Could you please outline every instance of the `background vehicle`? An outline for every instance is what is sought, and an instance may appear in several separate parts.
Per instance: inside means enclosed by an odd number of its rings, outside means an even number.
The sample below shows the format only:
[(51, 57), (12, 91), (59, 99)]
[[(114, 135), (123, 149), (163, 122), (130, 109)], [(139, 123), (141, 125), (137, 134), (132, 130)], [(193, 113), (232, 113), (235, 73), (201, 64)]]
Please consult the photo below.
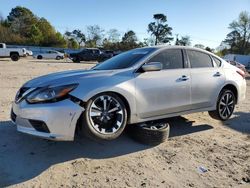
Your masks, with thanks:
[(96, 61), (101, 62), (106, 60), (112, 57), (112, 55), (104, 53), (99, 49), (95, 48), (90, 48), (86, 49), (83, 49), (82, 51), (75, 53), (73, 53), (69, 54), (70, 60), (71, 58), (73, 62), (88, 61)]
[(4, 43), (0, 43), (0, 57), (10, 57), (12, 61), (18, 61), (20, 57), (25, 57), (26, 55), (26, 51), (23, 47), (23, 49), (15, 48), (6, 48), (6, 44)]
[(248, 73), (250, 74), (250, 61), (246, 67), (245, 67)]
[(28, 56), (33, 56), (33, 52), (30, 50), (26, 50), (27, 57)]
[(246, 67), (242, 64), (238, 62), (234, 61), (226, 61), (229, 63), (234, 66), (238, 67), (240, 69), (245, 72), (247, 72)]
[(37, 53), (34, 57), (34, 58), (41, 59), (54, 59), (59, 60), (64, 58), (64, 54), (54, 50), (47, 50), (49, 51), (40, 52), (42, 53)]
[(13, 122), (16, 122), (18, 131), (50, 139), (61, 140), (73, 140), (76, 127), (78, 131), (93, 139), (102, 139), (109, 140), (117, 138), (123, 131), (126, 125), (172, 117), (196, 112), (209, 111), (210, 116), (216, 119), (224, 121), (230, 118), (234, 110), (236, 104), (245, 99), (246, 87), (245, 73), (238, 68), (231, 65), (222, 59), (213, 54), (203, 50), (194, 48), (177, 46), (168, 46), (166, 47), (154, 47), (142, 48), (131, 50), (116, 56), (94, 67), (90, 70), (81, 70), (61, 72), (39, 77), (27, 82), (19, 91), (13, 104), (12, 118)]

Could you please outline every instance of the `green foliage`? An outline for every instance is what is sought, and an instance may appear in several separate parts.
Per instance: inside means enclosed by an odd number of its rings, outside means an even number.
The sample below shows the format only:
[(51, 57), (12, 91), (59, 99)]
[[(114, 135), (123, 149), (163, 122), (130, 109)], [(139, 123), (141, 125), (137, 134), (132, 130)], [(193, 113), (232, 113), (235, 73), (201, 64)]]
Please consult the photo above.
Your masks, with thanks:
[(75, 49), (77, 45), (78, 48), (80, 48), (82, 44), (86, 42), (86, 38), (84, 33), (81, 30), (77, 29), (75, 30), (71, 31), (73, 32), (66, 31), (65, 34), (66, 38), (68, 38), (69, 39), (68, 44), (73, 45)]
[(114, 43), (119, 42), (120, 38), (121, 35), (117, 29), (111, 29), (107, 32), (108, 38), (106, 39), (112, 43)]
[(249, 54), (250, 52), (250, 16), (248, 12), (244, 11), (245, 12), (241, 12), (237, 20), (236, 20), (229, 24), (229, 28), (231, 31), (231, 32), (227, 34), (226, 39), (222, 42), (229, 46), (229, 48), (226, 53), (246, 54)]
[(2, 25), (0, 25), (0, 41), (4, 43), (13, 44), (23, 44), (25, 43), (25, 39), (21, 36), (17, 34), (12, 33), (10, 29), (9, 28)]
[(21, 36), (26, 38), (31, 37), (32, 33), (31, 32), (32, 25), (36, 24), (36, 23), (38, 19), (30, 10), (24, 7), (16, 6), (18, 7), (13, 8), (9, 14), (7, 18), (7, 22), (12, 32), (17, 33), (15, 34), (20, 34)]
[(205, 49), (205, 46), (202, 44), (195, 44), (194, 47), (202, 49)]
[(24, 7), (18, 6), (13, 8), (9, 14), (6, 20), (1, 19), (0, 23), (1, 25), (1, 42), (5, 42), (9, 44), (13, 44), (34, 45), (45, 46), (64, 47), (66, 46), (66, 42), (62, 35), (54, 29), (52, 25), (44, 18), (40, 18), (36, 16), (28, 9)]
[(100, 26), (96, 25), (89, 25), (91, 26), (87, 26), (87, 38), (85, 44), (86, 47), (94, 48), (102, 45), (102, 41), (104, 36), (104, 31)]
[(175, 45), (188, 46), (192, 45), (191, 44), (191, 40), (189, 36), (182, 36), (181, 39), (178, 39), (178, 35), (177, 34)]
[(134, 31), (130, 30), (131, 31), (126, 32), (122, 38), (122, 40), (120, 44), (120, 49), (124, 51), (129, 50), (135, 48), (137, 48), (141, 46), (142, 45), (137, 42), (138, 40), (136, 35)]
[(173, 40), (172, 35), (172, 28), (168, 26), (167, 21), (167, 17), (163, 14), (156, 14), (152, 17), (156, 20), (148, 25), (148, 32), (152, 34), (151, 35), (155, 37), (155, 45), (157, 45), (159, 43), (167, 43)]

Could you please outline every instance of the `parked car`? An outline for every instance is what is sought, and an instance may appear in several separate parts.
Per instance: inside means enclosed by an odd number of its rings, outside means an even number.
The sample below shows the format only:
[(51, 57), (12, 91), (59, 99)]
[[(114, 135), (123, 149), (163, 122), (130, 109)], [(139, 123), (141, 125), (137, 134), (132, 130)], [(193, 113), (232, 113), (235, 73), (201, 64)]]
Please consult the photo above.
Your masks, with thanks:
[(84, 49), (79, 52), (69, 54), (69, 58), (74, 62), (87, 61), (96, 61), (101, 62), (106, 60), (112, 57), (110, 54), (103, 53), (100, 49), (94, 48), (86, 48), (88, 49)]
[(30, 50), (26, 50), (26, 55), (29, 56), (33, 56), (33, 52)]
[(248, 73), (250, 74), (250, 62), (247, 63), (249, 64), (245, 67)]
[(232, 65), (237, 67), (242, 70), (242, 71), (247, 72), (247, 71), (244, 65), (238, 62), (234, 61), (229, 61), (228, 59), (227, 63), (228, 62)]
[(53, 50), (49, 50), (47, 51), (43, 51), (45, 52), (38, 53), (34, 56), (32, 57), (39, 59), (54, 59), (59, 60), (64, 58), (64, 54), (60, 52)]
[(236, 104), (245, 99), (246, 89), (245, 73), (237, 67), (231, 65), (224, 60), (209, 52), (196, 48), (177, 46), (156, 46), (131, 50), (116, 56), (96, 66), (89, 70), (78, 70), (55, 73), (33, 79), (24, 84), (17, 93), (15, 100), (12, 107), (11, 118), (13, 122), (17, 125), (17, 130), (21, 132), (49, 139), (58, 140), (73, 140), (76, 130), (93, 139), (102, 139), (109, 140), (117, 138), (123, 131), (127, 124), (133, 124), (197, 112), (208, 111), (210, 116), (216, 119), (224, 121), (230, 118), (234, 110)]
[(21, 58), (19, 57), (25, 57), (26, 55), (26, 49), (24, 48), (20, 49), (22, 48), (6, 48), (6, 44), (4, 43), (0, 43), (0, 57), (10, 57), (12, 61), (17, 61)]

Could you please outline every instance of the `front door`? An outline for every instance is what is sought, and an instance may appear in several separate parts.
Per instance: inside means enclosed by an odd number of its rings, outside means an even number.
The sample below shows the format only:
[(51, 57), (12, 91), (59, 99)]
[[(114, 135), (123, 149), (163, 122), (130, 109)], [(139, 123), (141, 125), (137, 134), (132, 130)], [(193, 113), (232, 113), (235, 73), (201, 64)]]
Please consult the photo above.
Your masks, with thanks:
[(190, 70), (184, 68), (183, 57), (183, 53), (181, 49), (169, 49), (160, 52), (147, 62), (161, 62), (163, 65), (163, 69), (160, 71), (156, 71), (139, 73), (135, 78), (136, 88), (137, 109), (138, 115), (141, 119), (164, 115), (187, 110), (190, 108), (191, 101), (190, 80)]

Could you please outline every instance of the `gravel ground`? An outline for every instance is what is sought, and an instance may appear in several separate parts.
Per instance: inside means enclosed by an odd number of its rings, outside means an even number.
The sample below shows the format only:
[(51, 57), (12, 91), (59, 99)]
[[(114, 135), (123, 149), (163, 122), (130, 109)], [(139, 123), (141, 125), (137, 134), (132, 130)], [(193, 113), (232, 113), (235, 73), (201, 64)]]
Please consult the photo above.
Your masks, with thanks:
[[(13, 63), (7, 59), (0, 59), (0, 183), (0, 187), (8, 186), (19, 187), (200, 187), (250, 187), (250, 77), (247, 78), (247, 98), (243, 103), (236, 107), (236, 111), (231, 119), (224, 123), (214, 120), (208, 116), (208, 112), (198, 113), (167, 119), (171, 126), (170, 139), (161, 145), (154, 147), (147, 146), (134, 142), (125, 134), (116, 140), (108, 142), (95, 142), (81, 137), (72, 142), (54, 142), (18, 133), (10, 121), (9, 115), (11, 103), (19, 87), (28, 80), (40, 75), (58, 71), (74, 69), (86, 69), (91, 67), (94, 63), (84, 63), (78, 64), (68, 63), (64, 60), (58, 61), (35, 60), (28, 58)], [(208, 172), (200, 172), (198, 167), (204, 167)]]

